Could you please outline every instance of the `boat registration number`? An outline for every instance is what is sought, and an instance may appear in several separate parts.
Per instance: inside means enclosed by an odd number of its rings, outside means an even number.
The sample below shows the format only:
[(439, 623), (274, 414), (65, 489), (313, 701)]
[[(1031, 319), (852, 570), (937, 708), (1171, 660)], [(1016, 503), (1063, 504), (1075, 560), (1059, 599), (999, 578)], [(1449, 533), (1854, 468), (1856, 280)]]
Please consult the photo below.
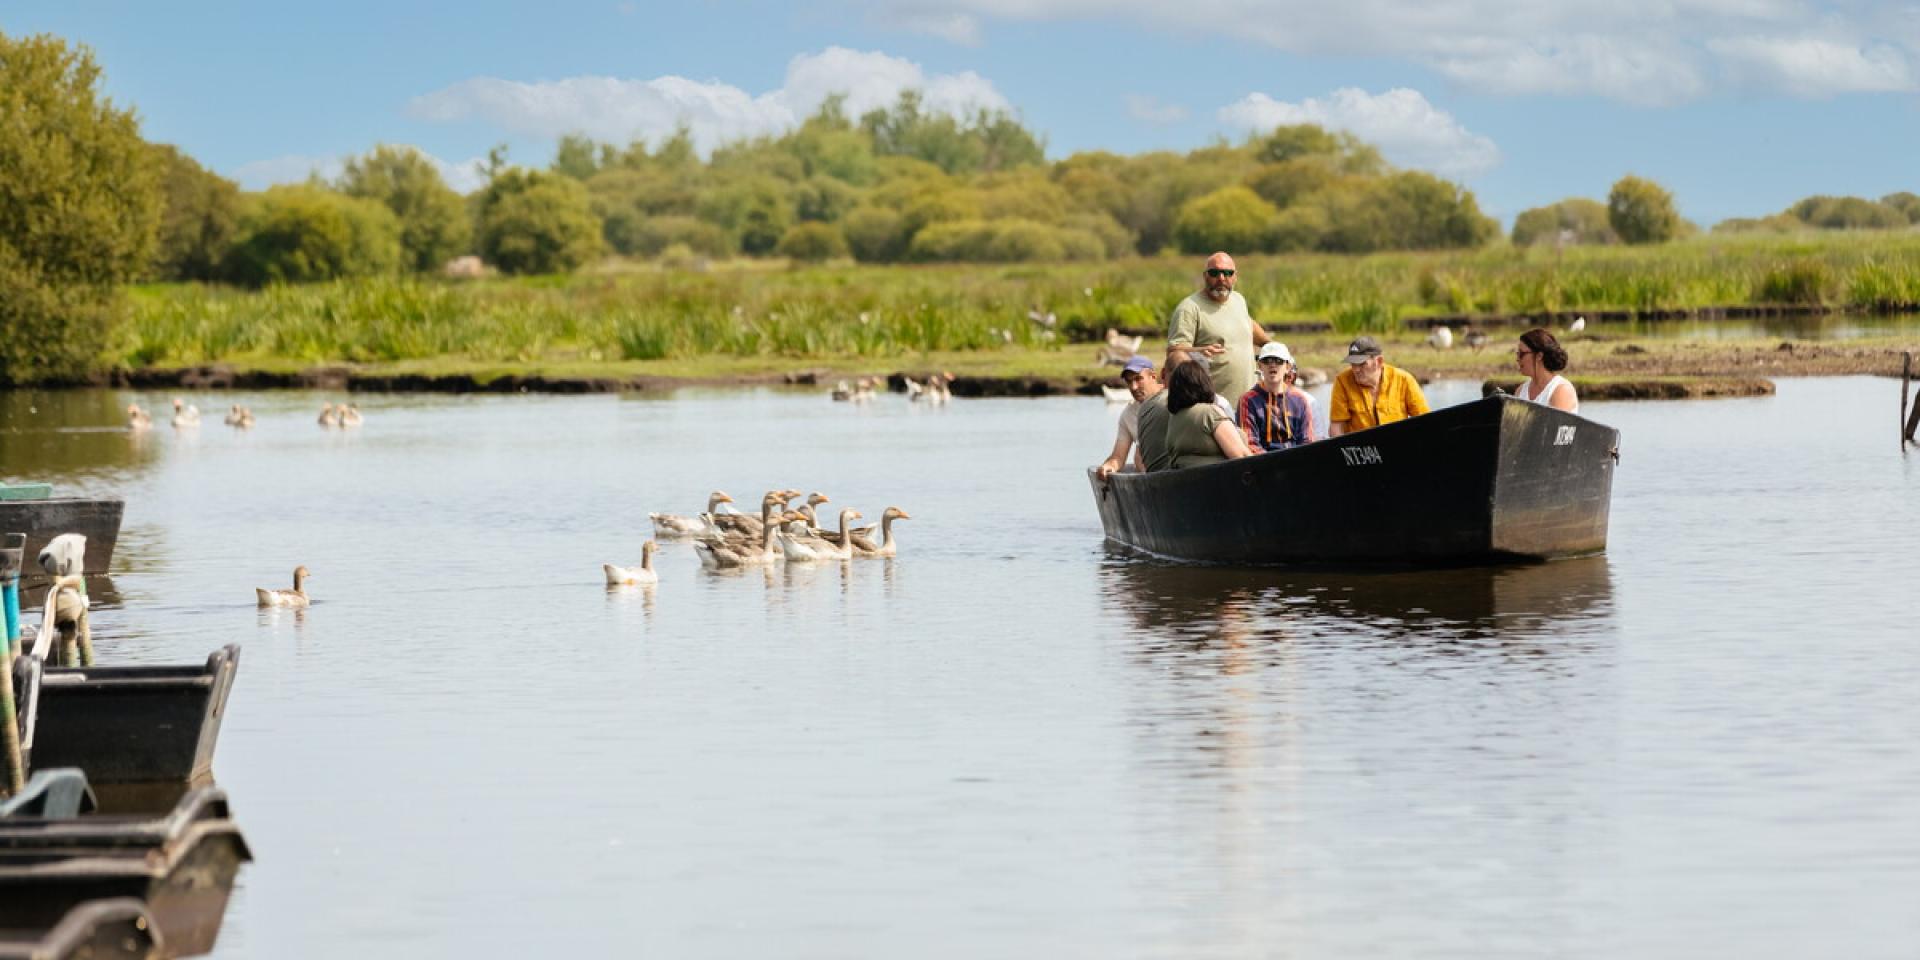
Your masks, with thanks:
[(1569, 445), (1573, 443), (1576, 431), (1576, 427), (1571, 425), (1564, 425), (1557, 428), (1556, 436), (1553, 445), (1558, 446)]
[(1341, 448), (1341, 453), (1347, 466), (1361, 466), (1378, 465), (1382, 463), (1383, 459), (1377, 447), (1373, 446), (1352, 446)]

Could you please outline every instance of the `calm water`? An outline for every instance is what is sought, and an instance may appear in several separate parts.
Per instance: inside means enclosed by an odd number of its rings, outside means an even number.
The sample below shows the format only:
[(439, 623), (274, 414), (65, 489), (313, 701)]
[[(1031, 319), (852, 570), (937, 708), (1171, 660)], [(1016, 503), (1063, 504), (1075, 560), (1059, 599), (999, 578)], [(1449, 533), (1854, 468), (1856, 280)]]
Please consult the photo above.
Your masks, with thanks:
[[(216, 768), (255, 850), (221, 936), (222, 957), (672, 956), (676, 957), (1913, 956), (1920, 951), (1920, 648), (1911, 599), (1920, 575), (1920, 463), (1896, 452), (1891, 381), (1784, 380), (1775, 399), (1588, 405), (1587, 413), (1624, 431), (1608, 556), (1523, 570), (1371, 575), (1158, 567), (1106, 551), (1081, 471), (1109, 447), (1115, 409), (1087, 399), (968, 401), (922, 411), (893, 396), (860, 410), (810, 393), (686, 391), (670, 397), (361, 397), (368, 425), (348, 435), (314, 426), (319, 395), (199, 396), (202, 407), (251, 402), (260, 426), (130, 438), (113, 428), (132, 393), (0, 395), (5, 472), (128, 499), (111, 607), (94, 617), (103, 658), (192, 662), (234, 640), (245, 649)], [(706, 575), (684, 545), (664, 546), (657, 591), (605, 590), (598, 564), (637, 562), (650, 510), (695, 510), (715, 486), (745, 501), (785, 485), (822, 490), (875, 518), (888, 503), (909, 509), (898, 561)], [(256, 612), (251, 588), (282, 585), (297, 562), (312, 567), (310, 612)], [(1436, 400), (1464, 400), (1471, 386), (1439, 385)]]

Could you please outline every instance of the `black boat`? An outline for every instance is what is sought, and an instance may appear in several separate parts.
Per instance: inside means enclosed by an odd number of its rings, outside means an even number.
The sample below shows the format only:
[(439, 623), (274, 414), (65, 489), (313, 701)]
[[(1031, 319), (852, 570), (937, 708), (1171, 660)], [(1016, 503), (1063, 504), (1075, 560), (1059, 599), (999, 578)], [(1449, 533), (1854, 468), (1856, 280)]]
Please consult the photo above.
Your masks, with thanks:
[(60, 921), (46, 929), (0, 927), (0, 960), (149, 960), (174, 955), (165, 945), (145, 905), (132, 897), (84, 902), (70, 909)]
[(58, 816), (13, 816), (0, 818), (0, 927), (29, 930), (55, 928), (81, 903), (126, 897), (143, 903), (171, 956), (209, 953), (217, 937), (236, 875), (251, 854), (230, 813), (224, 792), (212, 786), (189, 791), (164, 817), (98, 815)]
[(27, 538), (24, 554), (27, 560), (22, 576), (29, 581), (46, 577), (33, 561), (53, 537), (67, 533), (78, 533), (87, 536), (84, 575), (107, 574), (117, 540), (124, 511), (124, 500), (109, 498), (46, 498), (42, 499), (0, 500), (0, 531), (24, 533)]
[(1229, 564), (1453, 566), (1532, 561), (1600, 553), (1606, 546), (1611, 484), (1618, 457), (1618, 431), (1576, 415), (1505, 396), (1495, 396), (1303, 447), (1210, 465), (1143, 474), (1119, 473), (1105, 481), (1088, 472), (1107, 539), (1163, 558)]
[(84, 770), (105, 811), (132, 813), (165, 809), (191, 787), (208, 783), (225, 706), (237, 669), (239, 646), (229, 645), (210, 654), (203, 666), (148, 666), (40, 668), (31, 656), (18, 658), (15, 669), (16, 695), (20, 705), (22, 746), (29, 769), (76, 767)]

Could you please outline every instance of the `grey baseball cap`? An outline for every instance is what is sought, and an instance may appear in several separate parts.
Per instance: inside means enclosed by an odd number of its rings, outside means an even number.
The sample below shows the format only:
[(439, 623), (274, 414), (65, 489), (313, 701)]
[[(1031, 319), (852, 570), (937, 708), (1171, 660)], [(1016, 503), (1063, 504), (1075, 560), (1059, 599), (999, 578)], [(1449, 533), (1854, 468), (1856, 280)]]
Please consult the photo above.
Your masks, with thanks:
[(1356, 338), (1351, 342), (1345, 360), (1349, 364), (1360, 364), (1383, 354), (1382, 348), (1376, 339), (1370, 336), (1361, 336)]

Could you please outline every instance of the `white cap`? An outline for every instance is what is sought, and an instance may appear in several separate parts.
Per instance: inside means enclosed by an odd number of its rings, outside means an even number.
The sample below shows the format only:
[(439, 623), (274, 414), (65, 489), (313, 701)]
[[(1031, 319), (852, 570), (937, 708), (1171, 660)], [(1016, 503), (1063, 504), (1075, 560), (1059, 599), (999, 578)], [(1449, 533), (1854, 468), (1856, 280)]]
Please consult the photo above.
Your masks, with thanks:
[(1290, 364), (1297, 365), (1286, 345), (1278, 341), (1270, 341), (1262, 346), (1257, 355), (1257, 361), (1273, 358), (1278, 358)]

